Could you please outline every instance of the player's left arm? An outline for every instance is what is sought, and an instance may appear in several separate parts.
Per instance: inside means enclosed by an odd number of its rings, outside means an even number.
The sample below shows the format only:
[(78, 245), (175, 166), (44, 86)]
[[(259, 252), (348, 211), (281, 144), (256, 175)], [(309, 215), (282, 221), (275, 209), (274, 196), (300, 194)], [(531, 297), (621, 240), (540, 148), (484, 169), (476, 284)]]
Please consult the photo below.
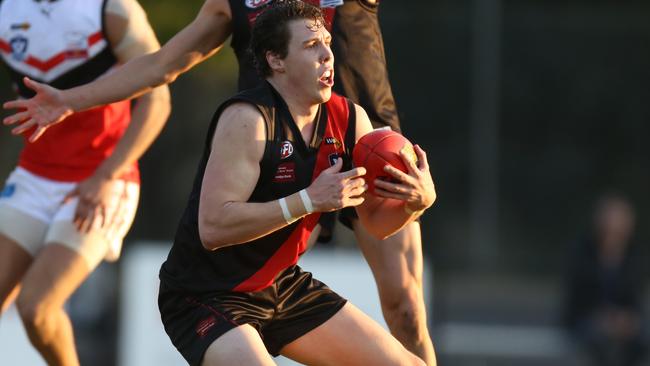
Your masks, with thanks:
[[(366, 191), (364, 203), (356, 207), (359, 218), (362, 224), (373, 236), (383, 239), (395, 233), (408, 224), (416, 219), (428, 208), (433, 204), (436, 198), (435, 187), (429, 169), (426, 153), (416, 144), (414, 148), (418, 158), (417, 164), (410, 159), (403, 150), (401, 153), (403, 161), (408, 168), (408, 175), (388, 164), (383, 169), (397, 181), (393, 183), (378, 179), (374, 181), (376, 195)], [(356, 105), (356, 141), (364, 135), (372, 131), (372, 126), (366, 113), (360, 106)]]
[[(93, 221), (100, 220), (100, 226), (110, 225), (116, 215), (119, 215), (119, 207), (107, 207), (115, 180), (136, 162), (153, 142), (164, 126), (170, 113), (170, 95), (167, 85), (162, 85), (137, 98), (131, 112), (131, 122), (113, 152), (98, 168), (92, 176), (81, 182), (69, 196), (79, 195), (79, 201), (75, 217), (75, 222), (80, 230), (89, 230), (93, 225)], [(158, 50), (160, 45), (148, 21), (145, 13), (136, 0), (109, 0), (104, 15), (107, 36), (112, 49), (121, 65), (129, 60)]]

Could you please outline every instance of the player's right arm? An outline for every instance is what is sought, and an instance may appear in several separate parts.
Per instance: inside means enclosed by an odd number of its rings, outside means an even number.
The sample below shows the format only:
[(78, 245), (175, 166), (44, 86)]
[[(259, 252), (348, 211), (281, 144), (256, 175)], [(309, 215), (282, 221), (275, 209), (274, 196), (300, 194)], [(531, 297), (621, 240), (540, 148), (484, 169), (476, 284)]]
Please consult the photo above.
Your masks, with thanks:
[[(264, 152), (266, 141), (265, 123), (261, 114), (254, 106), (244, 103), (236, 103), (225, 109), (221, 115), (212, 141), (211, 152), (204, 174), (200, 196), (198, 225), (200, 237), (203, 245), (206, 249), (213, 250), (223, 247), (245, 243), (269, 234), (289, 224), (285, 217), (279, 200), (260, 203), (248, 202), (260, 176), (260, 162)], [(361, 176), (366, 173), (363, 167), (344, 172), (339, 172), (343, 164), (339, 160), (335, 165), (323, 171), (306, 190), (311, 197), (314, 212), (324, 212), (361, 204), (363, 200), (361, 196), (365, 190), (364, 182)], [(308, 214), (298, 191), (284, 198), (292, 217), (296, 220)]]
[(22, 110), (4, 119), (5, 125), (21, 123), (11, 131), (15, 134), (19, 134), (34, 126), (38, 126), (37, 130), (30, 138), (31, 142), (35, 140), (52, 124), (59, 122), (72, 113), (100, 105), (136, 97), (150, 91), (157, 86), (173, 82), (181, 74), (215, 53), (219, 50), (232, 31), (232, 16), (228, 0), (206, 0), (196, 18), (187, 26), (166, 43), (159, 51), (133, 59), (106, 77), (85, 85), (62, 91), (27, 79), (26, 84), (37, 92), (36, 97), (26, 100), (17, 100), (5, 103), (4, 108)]

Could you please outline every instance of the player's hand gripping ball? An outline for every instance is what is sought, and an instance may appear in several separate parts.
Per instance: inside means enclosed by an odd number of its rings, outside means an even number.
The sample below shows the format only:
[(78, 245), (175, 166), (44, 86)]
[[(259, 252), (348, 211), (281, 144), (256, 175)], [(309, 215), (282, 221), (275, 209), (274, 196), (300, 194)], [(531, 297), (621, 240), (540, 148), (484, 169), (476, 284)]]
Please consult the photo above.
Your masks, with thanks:
[(365, 167), (367, 172), (364, 178), (368, 186), (368, 190), (374, 194), (375, 190), (374, 182), (376, 178), (392, 181), (394, 178), (384, 171), (384, 166), (388, 164), (408, 174), (408, 168), (404, 163), (400, 154), (400, 150), (404, 149), (409, 158), (417, 164), (417, 157), (410, 141), (400, 134), (394, 131), (385, 129), (379, 129), (365, 135), (358, 140), (353, 151), (353, 161), (356, 167)]

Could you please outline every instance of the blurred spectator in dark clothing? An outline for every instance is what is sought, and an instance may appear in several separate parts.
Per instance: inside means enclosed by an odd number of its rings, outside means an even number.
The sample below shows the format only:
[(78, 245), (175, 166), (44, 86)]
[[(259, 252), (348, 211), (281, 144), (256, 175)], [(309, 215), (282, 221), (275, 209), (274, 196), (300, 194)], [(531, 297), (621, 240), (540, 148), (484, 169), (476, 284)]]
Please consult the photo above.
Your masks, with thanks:
[(565, 320), (571, 334), (584, 349), (591, 359), (589, 365), (614, 366), (624, 366), (641, 365), (647, 348), (647, 338), (643, 333), (647, 330), (642, 325), (642, 312), (644, 292), (643, 258), (638, 252), (640, 248), (631, 242), (635, 225), (635, 212), (629, 201), (620, 196), (611, 195), (601, 199), (596, 209), (592, 234), (575, 246), (570, 263)]

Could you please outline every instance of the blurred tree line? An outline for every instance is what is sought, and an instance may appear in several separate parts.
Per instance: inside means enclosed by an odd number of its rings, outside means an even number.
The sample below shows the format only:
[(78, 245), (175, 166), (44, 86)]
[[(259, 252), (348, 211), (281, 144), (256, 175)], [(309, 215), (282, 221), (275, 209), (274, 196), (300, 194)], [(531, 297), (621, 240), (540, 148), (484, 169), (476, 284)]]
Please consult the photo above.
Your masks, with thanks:
[[(650, 180), (650, 145), (645, 141), (650, 132), (650, 75), (648, 71), (650, 63), (650, 3), (605, 0), (552, 2), (536, 0), (505, 0), (501, 3), (500, 58), (498, 135), (499, 139), (499, 238), (492, 270), (545, 275), (560, 269), (569, 244), (588, 229), (594, 201), (601, 192), (613, 189), (627, 194), (637, 207), (639, 220), (637, 240), (650, 241), (650, 230), (644, 223), (650, 213), (650, 197), (647, 193)], [(426, 149), (439, 194), (438, 202), (423, 218), (425, 250), (439, 270), (472, 270), (468, 257), (474, 249), (468, 234), (470, 203), (470, 147), (471, 69), (474, 62), (471, 51), (473, 0), (415, 1), (382, 1), (381, 17), (389, 69), (406, 136)], [(171, 241), (189, 191), (204, 141), (207, 125), (218, 104), (235, 91), (237, 65), (228, 45), (215, 57), (179, 78), (172, 86), (173, 111), (166, 129), (141, 161), (143, 187), (140, 210), (126, 242), (149, 239)], [(194, 18), (203, 1), (165, 1), (141, 0), (162, 43)], [(3, 127), (0, 133), (0, 176), (3, 180), (14, 165), (21, 143)], [(1, 100), (10, 99), (10, 87), (0, 88)], [(5, 73), (1, 75), (2, 85), (8, 85)]]

